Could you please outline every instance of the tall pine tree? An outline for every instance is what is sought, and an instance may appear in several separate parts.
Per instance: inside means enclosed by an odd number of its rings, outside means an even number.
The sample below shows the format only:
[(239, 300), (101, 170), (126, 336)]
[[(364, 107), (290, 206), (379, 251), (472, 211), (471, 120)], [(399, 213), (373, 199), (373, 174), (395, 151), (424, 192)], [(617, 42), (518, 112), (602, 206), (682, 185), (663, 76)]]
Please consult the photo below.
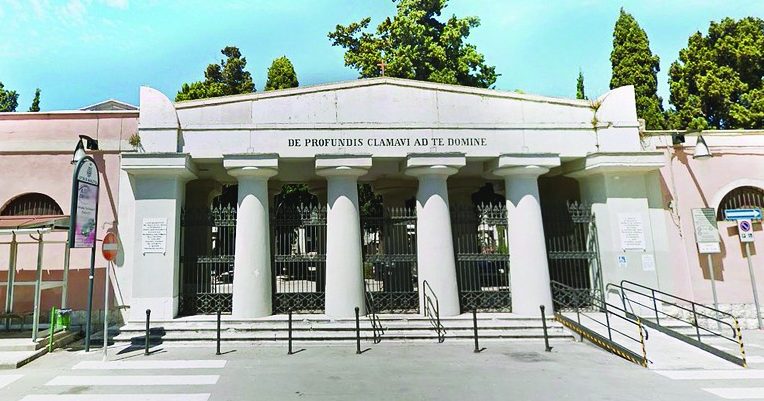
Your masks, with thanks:
[(381, 76), (380, 64), (384, 63), (386, 76), (478, 87), (491, 87), (497, 78), (495, 67), (487, 64), (483, 54), (473, 45), (466, 42), (471, 30), (481, 25), (477, 17), (458, 18), (454, 15), (448, 18), (440, 18), (448, 0), (393, 0), (396, 4), (397, 14), (387, 18), (378, 25), (374, 31), (368, 32), (370, 21), (369, 17), (345, 26), (339, 25), (328, 35), (333, 45), (345, 48), (345, 65), (358, 70), (362, 78)]
[(639, 118), (645, 119), (647, 129), (666, 129), (666, 120), (662, 105), (662, 100), (657, 94), (657, 74), (660, 70), (659, 57), (651, 52), (647, 35), (632, 15), (621, 9), (619, 17), (615, 25), (613, 35), (613, 49), (611, 53), (612, 76), (610, 83), (610, 89), (633, 84), (635, 91), (637, 114)]
[(38, 87), (35, 91), (35, 95), (31, 105), (28, 111), (31, 112), (39, 112), (40, 110), (40, 99), (41, 91)]
[(585, 96), (584, 78), (583, 74), (581, 70), (579, 70), (579, 74), (577, 79), (576, 92), (576, 98), (579, 99), (588, 99), (586, 95)]
[(680, 51), (678, 60), (673, 63), (669, 71), (670, 101), (676, 110), (671, 115), (671, 125), (677, 129), (691, 128), (700, 129), (710, 128), (723, 129), (735, 129), (739, 128), (758, 129), (764, 128), (764, 20), (754, 17), (749, 17), (738, 20), (728, 18), (710, 24), (707, 35), (697, 32), (689, 37), (687, 47)]
[(272, 64), (268, 70), (267, 79), (265, 86), (265, 91), (298, 87), (299, 83), (292, 63), (286, 56), (282, 56), (273, 60)]
[(255, 91), (255, 87), (250, 73), (245, 71), (246, 63), (246, 58), (242, 57), (240, 50), (236, 47), (232, 46), (228, 46), (221, 50), (221, 53), (227, 57), (226, 60), (221, 60), (220, 64), (209, 64), (206, 69), (205, 74), (205, 80), (194, 82), (190, 84), (184, 83), (176, 96), (176, 101), (180, 101), (247, 93), (251, 93)]

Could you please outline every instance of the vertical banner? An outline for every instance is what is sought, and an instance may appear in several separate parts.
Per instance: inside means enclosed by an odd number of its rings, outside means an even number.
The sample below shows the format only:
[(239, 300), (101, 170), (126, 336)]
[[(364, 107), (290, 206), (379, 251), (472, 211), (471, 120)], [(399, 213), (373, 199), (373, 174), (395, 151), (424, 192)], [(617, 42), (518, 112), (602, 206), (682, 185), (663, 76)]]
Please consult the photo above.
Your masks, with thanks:
[(98, 169), (92, 157), (86, 155), (77, 165), (74, 172), (74, 176), (72, 188), (72, 199), (70, 223), (69, 243), (71, 248), (91, 248), (95, 247), (96, 241), (99, 181), (99, 176)]

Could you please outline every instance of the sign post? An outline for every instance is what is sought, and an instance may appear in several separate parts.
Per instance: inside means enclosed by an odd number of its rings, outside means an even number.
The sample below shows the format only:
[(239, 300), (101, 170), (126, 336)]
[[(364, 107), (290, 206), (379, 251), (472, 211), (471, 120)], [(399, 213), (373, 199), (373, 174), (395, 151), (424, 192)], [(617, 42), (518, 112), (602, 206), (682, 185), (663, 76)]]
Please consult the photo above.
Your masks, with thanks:
[(109, 299), (109, 288), (110, 274), (112, 263), (116, 258), (118, 249), (118, 245), (116, 236), (113, 232), (109, 232), (105, 236), (102, 243), (102, 252), (103, 256), (108, 262), (105, 277), (104, 304), (104, 320), (103, 343), (103, 361), (107, 361), (108, 351), (108, 321)]
[(751, 282), (752, 286), (757, 318), (758, 328), (762, 330), (762, 320), (754, 272), (752, 264), (750, 248), (750, 243), (754, 241), (752, 221), (748, 219), (737, 220), (738, 229), (740, 240), (744, 244)]
[(757, 319), (758, 328), (762, 330), (762, 321), (759, 301), (754, 272), (751, 258), (750, 243), (754, 241), (753, 227), (752, 220), (762, 220), (762, 213), (761, 209), (755, 208), (749, 209), (731, 209), (725, 210), (725, 220), (736, 220), (740, 242), (744, 245), (752, 288)]
[(712, 257), (712, 254), (721, 252), (720, 245), (720, 239), (716, 219), (716, 213), (714, 208), (697, 208), (692, 210), (692, 214), (695, 231), (695, 235), (699, 253), (707, 255), (707, 261), (713, 297), (714, 308), (718, 310), (718, 302), (715, 279), (715, 274)]
[(89, 353), (94, 278), (96, 246), (99, 184), (99, 171), (93, 158), (85, 155), (77, 164), (74, 170), (72, 186), (71, 211), (71, 221), (68, 242), (69, 248), (91, 248), (86, 320), (85, 339), (85, 351)]

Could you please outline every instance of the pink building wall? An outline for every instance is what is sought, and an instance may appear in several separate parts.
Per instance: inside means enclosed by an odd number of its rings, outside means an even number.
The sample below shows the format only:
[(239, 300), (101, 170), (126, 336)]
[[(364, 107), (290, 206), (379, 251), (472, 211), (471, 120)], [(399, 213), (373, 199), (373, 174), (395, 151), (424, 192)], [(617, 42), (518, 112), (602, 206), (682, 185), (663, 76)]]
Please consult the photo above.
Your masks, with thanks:
[[(718, 210), (723, 197), (737, 187), (748, 186), (764, 188), (764, 135), (741, 134), (715, 136), (711, 133), (704, 136), (713, 156), (707, 159), (694, 159), (696, 137), (688, 137), (684, 146), (672, 146), (670, 137), (657, 137), (652, 139), (659, 149), (665, 151), (666, 165), (660, 170), (668, 221), (667, 225), (672, 248), (672, 265), (665, 268), (670, 269), (675, 280), (670, 290), (698, 302), (710, 304), (713, 300), (707, 255), (697, 253), (691, 209), (696, 208), (712, 207)], [(732, 222), (718, 221), (722, 253), (713, 255), (713, 261), (719, 304), (753, 304), (753, 293), (744, 248), (739, 241), (736, 224)], [(755, 242), (751, 246), (752, 259), (759, 293), (764, 295), (764, 238), (761, 223), (754, 223)]]
[[(119, 188), (120, 151), (133, 150), (126, 140), (137, 131), (137, 111), (72, 111), (45, 113), (0, 113), (0, 210), (17, 196), (27, 193), (42, 193), (54, 199), (66, 215), (69, 215), (73, 167), (70, 163), (79, 135), (83, 134), (99, 140), (100, 151), (88, 153), (94, 157), (101, 174), (97, 240), (101, 240), (108, 230), (116, 229), (116, 222)], [(90, 252), (85, 249), (74, 249), (71, 254), (68, 296), (69, 307), (82, 310), (86, 309), (87, 289)], [(59, 280), (63, 277), (64, 244), (44, 245), (43, 280)], [(37, 250), (36, 244), (24, 244), (19, 246), (16, 281), (33, 281), (35, 277)], [(103, 309), (103, 290), (106, 261), (102, 258), (99, 243), (96, 258), (96, 265), (94, 309)], [(33, 287), (15, 287), (14, 311), (22, 313), (33, 309)], [(42, 299), (43, 317), (52, 306), (60, 307), (61, 289), (43, 291)], [(9, 263), (9, 245), (0, 245), (0, 280), (6, 282)], [(52, 233), (45, 236), (45, 240), (66, 241), (66, 233)], [(0, 287), (0, 304), (5, 306), (5, 287)], [(16, 239), (21, 242), (30, 242), (30, 237), (25, 235)], [(0, 242), (10, 242), (11, 235), (2, 235)]]

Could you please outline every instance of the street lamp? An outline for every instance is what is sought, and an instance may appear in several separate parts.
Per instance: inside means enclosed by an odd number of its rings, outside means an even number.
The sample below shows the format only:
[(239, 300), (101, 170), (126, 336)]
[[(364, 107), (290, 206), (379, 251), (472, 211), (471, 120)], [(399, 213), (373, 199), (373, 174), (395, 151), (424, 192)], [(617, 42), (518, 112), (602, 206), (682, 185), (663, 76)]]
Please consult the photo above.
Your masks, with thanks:
[(694, 151), (693, 158), (695, 159), (702, 160), (711, 158), (713, 156), (707, 144), (702, 136), (698, 135)]
[[(76, 146), (73, 154), (73, 158), (70, 164), (76, 164), (86, 156), (85, 149), (86, 148), (89, 150), (99, 150), (98, 141), (86, 135), (79, 135), (79, 139)], [(83, 139), (87, 145), (83, 147)]]

